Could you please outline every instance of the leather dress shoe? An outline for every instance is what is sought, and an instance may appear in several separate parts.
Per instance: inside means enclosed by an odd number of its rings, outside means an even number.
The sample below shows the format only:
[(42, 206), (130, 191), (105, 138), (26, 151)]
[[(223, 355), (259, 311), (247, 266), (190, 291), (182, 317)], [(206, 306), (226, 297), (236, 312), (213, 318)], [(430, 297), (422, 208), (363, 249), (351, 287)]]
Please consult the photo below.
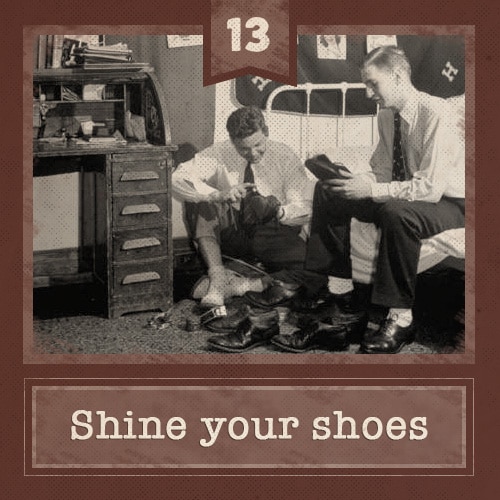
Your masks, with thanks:
[(229, 333), (234, 332), (240, 323), (247, 319), (249, 314), (250, 309), (248, 305), (244, 305), (229, 313), (225, 317), (215, 318), (204, 325), (207, 330), (218, 333)]
[(207, 340), (209, 347), (219, 351), (230, 352), (245, 352), (255, 347), (269, 342), (271, 338), (279, 333), (278, 314), (274, 311), (266, 311), (265, 313), (257, 315), (251, 314), (239, 324), (234, 331), (225, 335), (220, 335), (211, 337)]
[(311, 315), (318, 319), (332, 312), (332, 309), (336, 301), (336, 296), (327, 292), (316, 297), (311, 297), (304, 293), (299, 292), (290, 300), (290, 308), (292, 311), (306, 315)]
[(360, 311), (366, 308), (361, 306), (353, 298), (352, 291), (341, 295), (329, 293), (326, 289), (318, 293), (315, 297), (311, 297), (304, 293), (298, 293), (291, 301), (290, 306), (291, 310), (304, 316), (310, 316), (318, 320), (340, 314), (344, 317), (346, 313), (353, 313), (357, 315)]
[(300, 317), (297, 325), (300, 329), (288, 336), (280, 335), (272, 339), (272, 343), (278, 347), (293, 352), (304, 352), (316, 348), (320, 348), (335, 351), (346, 349), (351, 344), (360, 343), (366, 331), (368, 323), (368, 314), (365, 310), (355, 311), (347, 311), (335, 303), (334, 312), (331, 316), (315, 320), (308, 316)]
[(347, 334), (348, 342), (354, 344), (361, 343), (367, 329), (369, 317), (366, 310), (361, 310), (347, 309), (336, 304), (334, 309), (334, 313), (328, 318), (323, 318), (323, 322), (330, 324), (334, 328), (339, 329), (346, 328)]
[(285, 283), (281, 281), (274, 281), (271, 285), (262, 292), (252, 292), (252, 291), (245, 293), (245, 297), (251, 304), (261, 308), (268, 309), (288, 304), (299, 292), (301, 285)]
[(241, 322), (242, 323), (251, 314), (255, 315), (257, 314), (261, 314), (269, 311), (263, 309), (259, 310), (255, 308), (251, 308), (247, 305), (244, 305), (232, 311), (226, 316), (214, 319), (204, 325), (207, 330), (218, 333), (230, 333), (235, 331)]
[(271, 339), (271, 343), (282, 350), (296, 353), (300, 353), (308, 351), (312, 349), (319, 348), (334, 351), (339, 351), (344, 350), (349, 346), (348, 333), (346, 327), (337, 327), (322, 323), (313, 321), (301, 329), (296, 331), (289, 335), (278, 334)]
[(398, 326), (395, 318), (387, 318), (382, 323), (379, 330), (361, 343), (360, 351), (363, 353), (376, 354), (393, 354), (397, 353), (406, 345), (413, 342), (415, 338), (415, 331), (413, 323), (406, 327)]

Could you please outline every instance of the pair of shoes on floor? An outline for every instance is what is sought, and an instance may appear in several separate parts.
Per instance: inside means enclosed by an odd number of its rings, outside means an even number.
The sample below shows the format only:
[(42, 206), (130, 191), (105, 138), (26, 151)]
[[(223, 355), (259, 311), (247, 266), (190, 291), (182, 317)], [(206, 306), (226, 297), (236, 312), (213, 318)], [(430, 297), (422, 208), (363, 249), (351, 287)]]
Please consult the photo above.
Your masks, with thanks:
[(368, 316), (365, 310), (351, 313), (338, 310), (336, 314), (324, 321), (319, 321), (310, 317), (305, 317), (299, 320), (298, 330), (289, 335), (280, 334), (279, 327), (280, 318), (278, 309), (259, 309), (243, 306), (227, 316), (210, 322), (204, 326), (211, 331), (226, 334), (212, 337), (207, 340), (208, 344), (212, 349), (228, 352), (245, 352), (252, 348), (269, 342), (281, 350), (297, 353), (305, 352), (315, 348), (320, 348), (333, 351), (345, 350), (352, 343), (359, 343), (362, 336), (367, 328)]
[(376, 333), (366, 334), (368, 318), (366, 313), (356, 316), (344, 314), (341, 316), (336, 316), (331, 318), (330, 324), (323, 322), (317, 322), (313, 321), (309, 324), (289, 335), (277, 335), (271, 339), (272, 344), (284, 351), (299, 353), (318, 348), (333, 351), (346, 350), (351, 343), (359, 343), (361, 337), (360, 352), (367, 354), (397, 354), (404, 346), (413, 342), (415, 338), (415, 331), (413, 323), (406, 327), (398, 326), (395, 318), (388, 318), (383, 321)]
[(305, 313), (316, 313), (320, 315), (329, 311), (334, 303), (344, 304), (350, 302), (351, 298), (351, 293), (340, 295), (333, 295), (326, 289), (319, 292), (314, 296), (309, 295), (302, 286), (298, 284), (287, 283), (279, 280), (273, 280), (268, 287), (261, 292), (252, 291), (245, 293), (244, 298), (251, 304), (258, 307), (269, 309), (280, 306), (289, 306), (293, 311)]
[(404, 327), (397, 324), (397, 317), (389, 317), (384, 320), (376, 332), (364, 338), (360, 346), (360, 352), (368, 354), (395, 354), (401, 351), (404, 346), (411, 343), (415, 340), (415, 328), (413, 322), (408, 326)]
[[(261, 311), (257, 314), (250, 310), (244, 319), (237, 315), (228, 324), (229, 333), (212, 337), (207, 340), (210, 347), (216, 350), (228, 352), (245, 352), (255, 347), (268, 343), (272, 344), (281, 350), (296, 353), (301, 353), (318, 348), (333, 351), (341, 351), (347, 349), (350, 344), (359, 342), (367, 328), (368, 317), (366, 312), (355, 315), (333, 316), (329, 323), (314, 321), (303, 325), (296, 331), (289, 335), (280, 334), (278, 316), (276, 311)], [(413, 323), (407, 327), (400, 327), (392, 317), (384, 320), (377, 332), (364, 338), (361, 342), (360, 352), (370, 354), (396, 354), (406, 345), (414, 341), (415, 333)], [(237, 322), (234, 329), (234, 322)]]
[(367, 328), (368, 322), (368, 315), (366, 311), (361, 311), (349, 312), (343, 311), (337, 304), (334, 314), (328, 318), (316, 319), (310, 316), (306, 316), (299, 320), (297, 325), (299, 329), (289, 335), (279, 335), (270, 340), (274, 345), (282, 350), (290, 352), (299, 353), (306, 352), (316, 348), (332, 351), (341, 351), (347, 349), (350, 344), (359, 343)]
[(237, 324), (234, 330), (227, 334), (210, 337), (207, 341), (209, 347), (219, 351), (235, 353), (240, 352), (245, 352), (253, 348), (270, 342), (273, 337), (279, 334), (279, 319), (278, 314), (275, 310), (255, 312), (249, 309), (246, 317)]
[(211, 331), (228, 332), (223, 336), (212, 337), (207, 341), (212, 348), (229, 352), (244, 352), (256, 346), (268, 342), (285, 351), (299, 353), (319, 348), (335, 351), (346, 349), (350, 344), (360, 344), (360, 352), (370, 354), (391, 354), (398, 353), (406, 345), (415, 340), (414, 324), (404, 327), (397, 325), (397, 317), (386, 318), (382, 323), (376, 333), (367, 333), (368, 315), (367, 310), (357, 308), (349, 296), (331, 296), (326, 299), (326, 310), (333, 313), (325, 318), (317, 312), (316, 318), (309, 316), (303, 318), (304, 323), (298, 325), (299, 329), (290, 335), (279, 334), (279, 321), (278, 312), (273, 308), (289, 304), (300, 295), (300, 286), (274, 281), (263, 293), (247, 292), (244, 297), (259, 308), (254, 310), (247, 308), (212, 323)]

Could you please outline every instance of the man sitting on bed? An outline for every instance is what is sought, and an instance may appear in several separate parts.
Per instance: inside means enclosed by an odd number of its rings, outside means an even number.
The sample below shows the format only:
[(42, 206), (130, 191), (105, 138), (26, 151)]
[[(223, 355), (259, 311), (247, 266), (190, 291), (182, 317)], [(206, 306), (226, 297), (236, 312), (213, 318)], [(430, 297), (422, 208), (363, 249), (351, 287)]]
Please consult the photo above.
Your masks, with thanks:
[[(318, 182), (314, 193), (312, 222), (306, 257), (306, 285), (311, 284), (315, 277), (328, 276), (328, 299), (335, 304), (328, 328), (306, 328), (291, 335), (275, 337), (272, 343), (285, 350), (302, 352), (328, 340), (335, 347), (335, 338), (362, 332), (361, 351), (365, 353), (396, 353), (406, 344), (415, 340), (412, 314), (421, 241), (448, 229), (464, 227), (465, 195), (464, 181), (465, 167), (464, 144), (457, 114), (445, 100), (416, 90), (411, 81), (410, 65), (403, 51), (392, 46), (377, 48), (366, 57), (362, 69), (362, 77), (367, 89), (367, 96), (377, 102), (381, 108), (378, 118), (379, 141), (370, 162), (373, 172), (356, 175), (345, 174), (345, 178)], [(388, 314), (375, 334), (364, 335), (367, 323), (366, 306), (357, 301), (353, 287), (350, 256), (350, 220), (354, 217), (361, 221), (375, 223), (381, 233), (371, 301), (388, 309)], [(272, 293), (250, 294), (253, 302), (268, 306), (282, 298), (275, 288)]]
[(212, 307), (222, 306), (227, 296), (240, 295), (249, 290), (263, 291), (262, 279), (251, 280), (228, 275), (223, 267), (222, 254), (261, 262), (269, 270), (303, 268), (305, 256), (305, 240), (299, 236), (303, 225), (310, 219), (312, 196), (312, 187), (301, 161), (288, 146), (268, 139), (268, 130), (262, 111), (255, 107), (243, 107), (233, 112), (228, 118), (226, 127), (229, 134), (229, 140), (212, 145), (195, 156), (193, 160), (179, 165), (173, 175), (173, 190), (180, 199), (191, 203), (189, 218), (193, 219), (193, 237), (208, 268), (209, 285), (201, 299), (201, 306)]

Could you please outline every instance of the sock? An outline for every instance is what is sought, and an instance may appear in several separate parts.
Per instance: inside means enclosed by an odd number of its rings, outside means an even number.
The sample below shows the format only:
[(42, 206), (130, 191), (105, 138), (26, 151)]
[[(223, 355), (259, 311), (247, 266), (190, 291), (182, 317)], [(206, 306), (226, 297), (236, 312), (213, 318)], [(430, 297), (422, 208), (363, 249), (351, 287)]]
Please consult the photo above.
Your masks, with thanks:
[(264, 290), (264, 286), (260, 278), (252, 278), (236, 276), (229, 277), (228, 283), (231, 295), (238, 296), (243, 296), (246, 292), (250, 291), (257, 292), (261, 292)]
[(208, 290), (206, 294), (201, 300), (202, 305), (217, 306), (224, 305), (226, 282), (225, 268), (222, 266), (213, 266), (207, 271), (210, 279)]
[(225, 279), (225, 275), (226, 271), (223, 265), (217, 265), (209, 268), (208, 273), (208, 275), (212, 278), (216, 278)]
[(396, 320), (396, 324), (402, 327), (406, 327), (410, 325), (413, 321), (412, 310), (410, 309), (395, 308), (391, 308), (388, 313), (387, 318), (392, 318)]
[(328, 289), (330, 293), (337, 295), (342, 295), (350, 292), (354, 290), (352, 279), (348, 279), (340, 278), (332, 276), (328, 276)]

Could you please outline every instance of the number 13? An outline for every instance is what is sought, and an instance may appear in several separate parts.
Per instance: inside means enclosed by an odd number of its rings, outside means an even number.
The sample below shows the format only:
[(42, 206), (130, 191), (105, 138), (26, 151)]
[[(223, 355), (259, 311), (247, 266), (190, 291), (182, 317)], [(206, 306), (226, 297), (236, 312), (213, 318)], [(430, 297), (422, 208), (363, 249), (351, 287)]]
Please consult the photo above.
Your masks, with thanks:
[[(249, 29), (253, 29), (252, 33), (252, 37), (259, 40), (258, 42), (248, 42), (245, 47), (246, 51), (257, 52), (261, 52), (267, 49), (270, 43), (269, 38), (266, 33), (268, 32), (269, 26), (268, 22), (264, 18), (258, 17), (252, 17), (245, 23), (245, 28)], [(231, 30), (231, 51), (241, 51), (241, 18), (232, 18), (227, 21), (227, 29)]]

